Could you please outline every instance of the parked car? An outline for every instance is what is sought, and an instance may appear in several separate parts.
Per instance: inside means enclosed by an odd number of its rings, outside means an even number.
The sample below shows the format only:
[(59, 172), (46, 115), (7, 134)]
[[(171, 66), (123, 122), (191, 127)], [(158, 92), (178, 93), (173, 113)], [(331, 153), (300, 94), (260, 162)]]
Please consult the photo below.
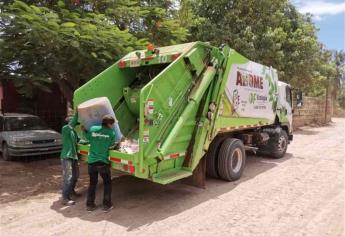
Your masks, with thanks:
[(2, 156), (4, 160), (10, 160), (14, 157), (20, 157), (41, 155), (59, 153), (61, 150), (62, 144), (61, 135), (57, 132), (47, 127), (47, 125), (37, 116), (27, 114), (11, 113), (0, 114), (0, 140)]

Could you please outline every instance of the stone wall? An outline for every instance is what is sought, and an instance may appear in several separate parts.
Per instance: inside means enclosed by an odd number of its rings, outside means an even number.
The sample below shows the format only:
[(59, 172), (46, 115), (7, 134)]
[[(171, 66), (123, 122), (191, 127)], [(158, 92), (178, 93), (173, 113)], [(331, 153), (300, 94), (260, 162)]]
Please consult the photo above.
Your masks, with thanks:
[(327, 100), (327, 106), (326, 103), (326, 97), (303, 97), (303, 105), (299, 108), (294, 104), (293, 124), (294, 128), (297, 128), (306, 125), (322, 125), (327, 123), (331, 121), (331, 118), (333, 114), (333, 107), (332, 100), (329, 96)]

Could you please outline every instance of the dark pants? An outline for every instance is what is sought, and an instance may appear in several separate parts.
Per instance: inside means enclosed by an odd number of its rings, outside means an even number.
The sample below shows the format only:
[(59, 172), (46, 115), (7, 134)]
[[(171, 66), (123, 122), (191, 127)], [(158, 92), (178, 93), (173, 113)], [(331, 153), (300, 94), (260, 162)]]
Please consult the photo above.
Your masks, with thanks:
[(79, 170), (78, 161), (73, 159), (66, 158), (61, 160), (62, 165), (63, 177), (63, 182), (62, 197), (65, 199), (70, 199), (71, 194), (73, 193), (78, 179), (79, 177)]
[(99, 162), (97, 163), (93, 163), (88, 165), (88, 171), (90, 179), (89, 190), (88, 188), (87, 206), (94, 206), (95, 204), (95, 194), (96, 188), (98, 181), (98, 174), (102, 177), (104, 186), (104, 190), (103, 205), (106, 206), (110, 206), (112, 205), (111, 200), (111, 177), (110, 166), (106, 164)]

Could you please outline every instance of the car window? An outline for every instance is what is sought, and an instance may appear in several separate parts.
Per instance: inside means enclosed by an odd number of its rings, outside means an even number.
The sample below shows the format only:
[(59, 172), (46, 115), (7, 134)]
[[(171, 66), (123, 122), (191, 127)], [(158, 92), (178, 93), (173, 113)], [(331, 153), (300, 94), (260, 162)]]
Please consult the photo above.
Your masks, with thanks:
[(4, 130), (7, 131), (19, 131), (32, 130), (36, 130), (47, 129), (47, 127), (46, 125), (40, 118), (36, 117), (6, 117), (4, 123)]

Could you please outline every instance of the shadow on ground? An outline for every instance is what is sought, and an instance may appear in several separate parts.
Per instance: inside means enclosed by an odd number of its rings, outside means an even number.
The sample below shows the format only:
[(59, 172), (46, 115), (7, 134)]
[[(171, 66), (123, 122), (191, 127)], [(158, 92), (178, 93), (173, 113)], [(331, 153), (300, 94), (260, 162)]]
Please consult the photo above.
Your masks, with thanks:
[(293, 133), (295, 134), (293, 135), (315, 135), (319, 133), (320, 131), (311, 130), (305, 129), (299, 129)]
[[(282, 162), (294, 157), (291, 154), (287, 153), (284, 158), (276, 160), (263, 158), (258, 156), (248, 156), (245, 170), (241, 179), (234, 182), (226, 182), (216, 179), (207, 179), (206, 189), (200, 189), (177, 182), (169, 185), (161, 185), (129, 176), (118, 177), (113, 179), (113, 191), (112, 200), (115, 206), (113, 210), (106, 214), (99, 209), (91, 213), (87, 213), (85, 207), (88, 178), (86, 165), (80, 164), (81, 175), (78, 184), (78, 189), (83, 195), (77, 202), (76, 206), (68, 207), (63, 207), (58, 200), (54, 201), (51, 206), (53, 210), (68, 218), (72, 218), (77, 217), (89, 221), (96, 222), (104, 220), (126, 227), (129, 232), (143, 225), (151, 224), (152, 222), (159, 221), (192, 208), (211, 199), (217, 198), (223, 194), (233, 190), (237, 186), (273, 168)], [(13, 202), (33, 197), (44, 197), (44, 194), (49, 193), (55, 194), (60, 193), (62, 179), (60, 161), (59, 157), (40, 158), (40, 160), (33, 158), (8, 162), (0, 160), (0, 204)], [(98, 184), (96, 203), (100, 204), (102, 200), (103, 188), (102, 184)]]
[(330, 123), (319, 125), (321, 124), (310, 124), (309, 126), (305, 126), (297, 128), (294, 129), (294, 135), (316, 135), (320, 133), (322, 131), (318, 130), (314, 130), (314, 128), (318, 128), (323, 127), (321, 128), (330, 127), (334, 127), (335, 125), (335, 123), (331, 121), (332, 122), (328, 122)]
[[(51, 208), (66, 217), (71, 218), (77, 217), (87, 221), (96, 222), (104, 220), (126, 227), (127, 231), (131, 231), (143, 225), (151, 224), (156, 221), (160, 221), (171, 216), (181, 213), (211, 199), (217, 198), (223, 194), (233, 190), (237, 186), (273, 168), (279, 164), (293, 157), (293, 154), (287, 154), (284, 158), (277, 160), (264, 158), (256, 156), (248, 156), (247, 163), (243, 176), (239, 181), (231, 182), (226, 182), (216, 179), (207, 179), (206, 189), (201, 189), (180, 183), (176, 183), (164, 186), (129, 176), (124, 176), (113, 179), (113, 193), (112, 198), (115, 208), (110, 212), (105, 214), (99, 209), (91, 213), (86, 212), (85, 206), (86, 198), (86, 188), (82, 188), (83, 197), (81, 197), (75, 206), (67, 207), (62, 207), (59, 200), (52, 203)], [(99, 183), (97, 191), (96, 204), (100, 204), (102, 200), (103, 188)]]
[[(17, 159), (14, 161), (4, 161), (0, 158), (0, 204), (12, 202), (40, 195), (44, 193), (55, 193), (60, 191), (62, 182), (60, 158), (55, 156), (47, 156), (43, 157), (29, 157), (21, 159)], [(82, 178), (79, 184), (87, 186), (87, 178), (83, 176), (87, 176), (86, 171), (82, 169)]]

